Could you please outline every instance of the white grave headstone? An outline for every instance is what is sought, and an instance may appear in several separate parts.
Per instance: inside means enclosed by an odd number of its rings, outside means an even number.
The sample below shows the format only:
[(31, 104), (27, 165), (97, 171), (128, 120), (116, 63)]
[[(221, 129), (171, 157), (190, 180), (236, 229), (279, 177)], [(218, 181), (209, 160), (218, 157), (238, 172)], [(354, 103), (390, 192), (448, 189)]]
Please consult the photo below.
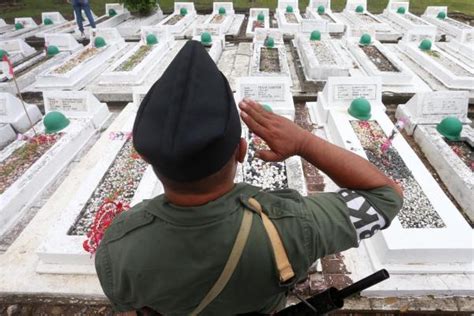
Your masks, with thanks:
[(363, 12), (364, 14), (367, 10), (367, 1), (365, 0), (347, 0), (346, 5), (344, 11), (351, 12), (355, 12), (355, 11), (358, 6), (362, 6), (363, 8)]
[(15, 18), (15, 24), (19, 23), (23, 25), (24, 28), (33, 28), (38, 27), (38, 24), (30, 17), (27, 17), (23, 18)]
[(97, 28), (95, 35), (91, 33), (90, 42), (94, 43), (95, 38), (100, 37), (104, 38), (104, 39), (109, 47), (110, 46), (116, 44), (124, 44), (125, 40), (120, 36), (120, 34), (116, 28)]
[(233, 2), (213, 2), (213, 14), (218, 14), (220, 8), (224, 8), (226, 12), (226, 15), (234, 15), (235, 13), (234, 7), (233, 6)]
[(388, 10), (395, 13), (400, 9), (398, 8), (404, 8), (405, 12), (409, 12), (409, 2), (401, 1), (389, 1), (389, 2), (387, 5), (386, 11), (387, 10)]
[(3, 18), (0, 18), (0, 27), (3, 27), (8, 26), (8, 25)]
[(0, 49), (5, 50), (8, 54), (11, 61), (15, 63), (20, 61), (25, 58), (29, 57), (35, 54), (36, 50), (25, 42), (23, 39), (11, 39), (7, 40), (0, 41)]
[(436, 37), (436, 30), (429, 29), (423, 28), (418, 28), (414, 29), (411, 29), (406, 32), (402, 39), (402, 41), (407, 42), (413, 42), (420, 43), (422, 40), (427, 39), (433, 42), (435, 41)]
[(368, 100), (373, 108), (379, 108), (386, 109), (382, 102), (382, 82), (380, 77), (329, 77), (323, 91), (318, 93), (318, 106), (315, 108), (311, 108), (314, 122), (315, 120), (319, 124), (326, 124), (328, 119), (328, 114), (331, 109), (338, 108), (348, 109), (353, 100), (359, 98), (364, 98)]
[(443, 119), (448, 116), (455, 116), (464, 123), (471, 123), (467, 116), (468, 112), (469, 94), (467, 91), (432, 91), (434, 92), (416, 93), (406, 104), (398, 106), (396, 113), (397, 118), (405, 120), (405, 128), (408, 134), (412, 135), (417, 125), (421, 124), (424, 125), (428, 124), (433, 125), (437, 124)]
[(244, 98), (249, 98), (260, 103), (269, 105), (275, 113), (288, 116), (294, 118), (295, 109), (292, 95), (290, 89), (291, 83), (289, 79), (285, 77), (269, 77), (262, 81), (260, 77), (241, 77), (237, 79), (237, 86), (235, 96), (236, 102), (240, 102)]
[(56, 46), (62, 53), (63, 51), (70, 52), (74, 52), (84, 47), (77, 42), (72, 34), (64, 33), (44, 33), (45, 43), (46, 47), (52, 46)]
[(44, 26), (45, 24), (45, 20), (47, 19), (51, 20), (52, 23), (53, 21), (53, 25), (57, 25), (66, 22), (66, 19), (58, 12), (43, 12), (42, 15), (42, 22)]
[[(256, 29), (261, 28), (269, 28), (270, 26), (270, 16), (269, 9), (267, 8), (250, 8), (249, 12), (249, 16), (246, 31), (246, 37), (250, 37), (254, 36), (254, 33)], [(258, 15), (262, 13), (264, 17), (264, 21), (258, 21)]]
[(31, 128), (31, 123), (34, 124), (41, 120), (42, 116), (41, 113), (36, 105), (24, 103), (28, 114), (26, 114), (22, 104), (20, 100), (13, 95), (9, 93), (0, 93), (0, 123), (7, 123), (11, 124), (14, 129), (18, 132), (23, 133), (27, 131)]
[(107, 16), (108, 15), (110, 15), (111, 10), (114, 10), (118, 16), (119, 15), (124, 13), (128, 13), (128, 11), (124, 6), (123, 4), (117, 3), (107, 3), (105, 7)]
[(91, 119), (95, 128), (99, 128), (110, 115), (107, 105), (99, 102), (93, 94), (87, 91), (44, 91), (43, 94), (45, 110), (46, 113), (53, 111), (58, 111), (70, 118), (84, 118)]

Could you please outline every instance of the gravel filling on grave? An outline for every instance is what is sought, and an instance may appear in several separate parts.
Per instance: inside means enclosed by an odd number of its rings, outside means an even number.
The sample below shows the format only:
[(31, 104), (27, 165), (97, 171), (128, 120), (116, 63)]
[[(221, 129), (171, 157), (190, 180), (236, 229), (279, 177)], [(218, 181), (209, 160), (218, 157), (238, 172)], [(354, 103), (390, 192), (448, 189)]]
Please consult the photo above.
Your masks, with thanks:
[(379, 71), (386, 72), (400, 72), (400, 70), (393, 65), (390, 61), (377, 47), (373, 45), (368, 45), (370, 46), (362, 46), (360, 47), (369, 58), (370, 61), (377, 67)]
[(244, 182), (256, 186), (269, 190), (274, 190), (287, 189), (288, 187), (286, 168), (285, 162), (267, 162), (255, 157), (255, 152), (258, 150), (268, 150), (269, 147), (266, 144), (261, 138), (249, 132), (248, 151), (246, 159), (244, 163)]
[(255, 31), (255, 28), (264, 28), (264, 23), (259, 21), (253, 21), (252, 30), (252, 32)]
[(58, 67), (51, 72), (54, 74), (65, 74), (70, 71), (74, 68), (82, 63), (83, 63), (95, 56), (99, 51), (100, 50), (94, 47), (90, 47), (88, 48), (87, 48), (83, 51), (77, 56), (73, 59)]
[(221, 24), (225, 19), (225, 15), (223, 15), (217, 14), (216, 16), (215, 14), (209, 23), (212, 24)]
[(259, 71), (264, 72), (273, 72), (277, 73), (281, 72), (278, 48), (273, 48), (261, 47), (260, 52), (260, 58)]
[(464, 141), (452, 141), (445, 139), (444, 139), (446, 143), (450, 146), (453, 151), (465, 164), (470, 170), (474, 172), (474, 159), (473, 148), (468, 142)]
[(386, 153), (381, 152), (381, 146), (386, 140), (386, 135), (376, 121), (351, 121), (351, 124), (369, 160), (383, 172), (401, 186), (404, 192), (404, 203), (401, 211), (397, 216), (401, 223), (402, 227), (406, 229), (413, 228), (442, 228), (446, 226), (429, 201), (419, 184), (414, 178), (412, 173), (407, 167), (399, 154), (395, 148), (390, 147)]
[(150, 45), (142, 45), (136, 52), (125, 61), (121, 63), (118, 67), (117, 67), (112, 71), (132, 71), (147, 55), (151, 52), (153, 47)]
[(334, 59), (333, 52), (330, 48), (329, 44), (325, 41), (311, 41), (311, 45), (313, 49), (313, 51), (320, 65), (337, 65), (337, 61)]
[(185, 17), (179, 14), (176, 14), (166, 22), (165, 25), (173, 25), (177, 24), (180, 20), (184, 18)]
[(444, 21), (447, 23), (452, 25), (461, 29), (469, 29), (472, 27), (464, 23), (458, 21), (454, 19), (448, 18), (447, 17)]
[(295, 14), (293, 13), (285, 13), (285, 18), (288, 24), (289, 23), (294, 23), (292, 24), (298, 23), (298, 21)]
[(458, 76), (471, 77), (473, 77), (474, 75), (467, 70), (462, 67), (445, 56), (438, 51), (434, 50), (430, 50), (432, 51), (426, 51), (427, 55), (428, 55), (434, 60), (449, 70), (454, 74)]
[(426, 25), (428, 24), (419, 18), (410, 14), (405, 14), (402, 16), (409, 20), (413, 23), (419, 25)]
[(133, 148), (132, 140), (127, 140), (111, 165), (85, 205), (75, 223), (68, 234), (71, 235), (86, 235), (94, 220), (95, 214), (107, 198), (117, 202), (121, 202), (124, 204), (130, 204), (134, 196), (140, 182), (147, 167), (147, 163), (139, 157)]
[(363, 22), (371, 24), (372, 23), (378, 23), (380, 22), (376, 20), (372, 17), (366, 14), (361, 14), (359, 15), (358, 15), (361, 19)]
[(58, 134), (47, 135), (45, 140), (40, 140), (46, 136), (44, 135), (38, 135), (31, 140), (27, 141), (21, 146), (15, 150), (4, 161), (0, 162), (0, 194), (2, 194), (19, 178), (45, 153), (62, 137), (63, 133), (56, 133)]
[(336, 23), (335, 22), (329, 15), (324, 13), (325, 14), (320, 14), (320, 17), (324, 18), (323, 19), (328, 21), (332, 23)]

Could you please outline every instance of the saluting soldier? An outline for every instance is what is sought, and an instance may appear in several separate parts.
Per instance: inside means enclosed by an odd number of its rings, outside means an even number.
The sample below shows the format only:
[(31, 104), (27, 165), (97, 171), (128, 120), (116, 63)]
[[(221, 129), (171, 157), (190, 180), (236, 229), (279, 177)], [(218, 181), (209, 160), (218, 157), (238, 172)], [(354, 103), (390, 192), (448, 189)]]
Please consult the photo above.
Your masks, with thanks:
[[(288, 119), (266, 110), (256, 102), (244, 99), (239, 103), (240, 117), (228, 82), (199, 42), (189, 41), (176, 56), (162, 76), (149, 91), (139, 108), (133, 130), (133, 140), (136, 150), (153, 168), (164, 187), (164, 194), (145, 201), (118, 216), (106, 232), (96, 254), (96, 268), (102, 288), (117, 312), (134, 312), (146, 309), (164, 315), (230, 315), (254, 312), (269, 314), (284, 308), (289, 288), (307, 276), (308, 268), (319, 258), (357, 246), (361, 239), (370, 237), (381, 229), (387, 228), (402, 206), (401, 188), (369, 162), (302, 129)], [(267, 191), (245, 183), (234, 183), (237, 165), (244, 161), (247, 145), (241, 134), (241, 118), (250, 130), (265, 141), (271, 149), (257, 152), (259, 158), (266, 161), (282, 161), (293, 155), (299, 155), (325, 173), (342, 189), (338, 192), (326, 193), (305, 197), (293, 190)]]

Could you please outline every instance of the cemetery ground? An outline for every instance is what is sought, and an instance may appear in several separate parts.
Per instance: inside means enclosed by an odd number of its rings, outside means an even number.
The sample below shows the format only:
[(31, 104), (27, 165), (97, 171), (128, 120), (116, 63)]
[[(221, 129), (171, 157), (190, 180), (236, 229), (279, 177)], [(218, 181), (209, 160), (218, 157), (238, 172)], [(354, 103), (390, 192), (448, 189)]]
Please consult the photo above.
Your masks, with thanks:
[[(2, 11), (2, 18), (6, 18), (9, 23), (15, 17), (25, 16), (34, 18), (40, 16), (41, 12), (50, 11), (59, 11), (69, 20), (72, 16), (71, 5), (65, 0), (5, 0), (0, 2), (0, 7)], [(417, 14), (422, 14), (428, 5), (448, 5), (451, 13), (459, 14), (467, 21), (471, 20), (474, 15), (474, 7), (471, 0), (417, 0), (410, 3), (410, 11)], [(240, 0), (238, 1), (233, 1), (236, 11), (248, 11), (249, 8), (254, 7), (270, 8), (272, 11), (276, 8), (277, 0)], [(368, 8), (371, 13), (381, 13), (387, 5), (388, 0), (368, 0)], [(103, 0), (95, 0), (91, 2), (92, 10), (97, 14), (102, 14), (105, 4), (111, 1)], [(196, 9), (201, 11), (210, 9), (213, 1), (205, 0), (194, 1)], [(169, 0), (159, 1), (161, 9), (165, 12), (172, 12), (174, 1)], [(334, 0), (332, 3), (332, 9), (337, 12), (343, 10), (346, 0)], [(308, 5), (308, 1), (300, 1), (300, 10), (304, 10)]]
[[(84, 227), (90, 224), (91, 211), (95, 208), (93, 199), (103, 184), (120, 177), (117, 171), (124, 162), (123, 157), (132, 158), (134, 153), (126, 152), (128, 142), (116, 135), (128, 131), (133, 120), (137, 106), (146, 91), (129, 91), (118, 98), (113, 95), (118, 91), (94, 90), (102, 80), (100, 76), (79, 88), (82, 92), (92, 94), (106, 104), (112, 115), (68, 166), (63, 173), (28, 211), (22, 222), (0, 242), (0, 268), (5, 257), (10, 273), (0, 272), (0, 291), (9, 295), (0, 295), (0, 315), (112, 315), (111, 309), (104, 297), (94, 273), (89, 254), (82, 249)], [(356, 124), (348, 118), (347, 109), (328, 109), (324, 100), (333, 94), (323, 90), (322, 81), (305, 80), (304, 66), (299, 49), (292, 39), (276, 33), (274, 53), (268, 53), (263, 41), (268, 31), (255, 31), (254, 44), (245, 38), (248, 13), (237, 34), (229, 37), (216, 61), (221, 71), (228, 77), (237, 99), (241, 98), (244, 85), (250, 90), (255, 81), (246, 81), (245, 76), (267, 76), (262, 82), (279, 87), (272, 91), (278, 100), (269, 101), (274, 111), (287, 116), (307, 130), (356, 152), (372, 148), (367, 133), (380, 134), (380, 127), (386, 132), (398, 120), (395, 116), (397, 107), (406, 103), (414, 95), (413, 87), (385, 85), (366, 74), (362, 68), (362, 62), (350, 57), (350, 53), (338, 40), (336, 46), (343, 56), (350, 59), (351, 77), (345, 77), (335, 84), (343, 98), (346, 93), (353, 97), (356, 90), (373, 96), (374, 115), (370, 124)], [(425, 262), (408, 267), (409, 273), (402, 274), (406, 266), (389, 263), (396, 271), (392, 276), (388, 288), (379, 287), (370, 295), (356, 296), (346, 300), (344, 310), (333, 315), (385, 315), (436, 314), (465, 315), (474, 311), (473, 289), (466, 285), (471, 275), (465, 272), (465, 266), (457, 266), (444, 257), (438, 267), (425, 261), (433, 254), (442, 253), (443, 249), (435, 245), (434, 249), (424, 248), (420, 251)], [(416, 193), (427, 201), (423, 193), (428, 186), (431, 197), (427, 204), (430, 209), (425, 226), (441, 231), (454, 220), (463, 222), (462, 231), (474, 227), (473, 222), (458, 203), (413, 136), (403, 131), (393, 142), (399, 147), (390, 150), (390, 154), (398, 164), (388, 172), (412, 173), (419, 177), (410, 184), (420, 187)], [(333, 191), (337, 189), (327, 176), (305, 161), (298, 158), (262, 168), (261, 162), (250, 159), (251, 152), (241, 169), (240, 180), (253, 181), (271, 188), (286, 187), (294, 188), (304, 194), (316, 194), (322, 191)], [(307, 296), (316, 294), (330, 286), (341, 288), (369, 274), (374, 264), (368, 257), (364, 243), (359, 249), (325, 257), (311, 268), (307, 278), (297, 285), (298, 294)], [(134, 178), (135, 201), (156, 192), (156, 180), (149, 182), (149, 169), (139, 168), (139, 176)], [(172, 42), (161, 61), (151, 72), (158, 77), (186, 40), (194, 36), (189, 28)], [(413, 219), (408, 218), (392, 224), (391, 230), (398, 229), (403, 232), (400, 239), (404, 247), (412, 241), (408, 236), (414, 228)], [(47, 106), (42, 90), (23, 93), (26, 102), (38, 105), (43, 114)], [(383, 72), (388, 73), (398, 69), (383, 49), (371, 62), (380, 60)], [(260, 6), (276, 7), (274, 1), (235, 1), (236, 9)], [(130, 57), (118, 49), (108, 69), (125, 65), (129, 68), (136, 67), (135, 63), (123, 64), (123, 59)], [(42, 5), (33, 5), (27, 8), (44, 11), (44, 5), (55, 4), (54, 10), (63, 8), (66, 13), (71, 8), (62, 1), (44, 1)], [(455, 234), (432, 236), (454, 246), (448, 250), (466, 251), (465, 242), (456, 249)], [(450, 12), (458, 10), (474, 15), (467, 7), (471, 0), (450, 2)], [(429, 86), (419, 78), (420, 74), (409, 68), (413, 86), (421, 91)], [(197, 18), (203, 21), (209, 13), (210, 1), (195, 1), (196, 8), (206, 8)], [(369, 1), (369, 9), (379, 13), (387, 2)], [(420, 14), (426, 1), (412, 1), (411, 11)], [(403, 55), (392, 42), (389, 51), (391, 57)], [(92, 1), (99, 16), (103, 11), (103, 1)], [(160, 1), (162, 8), (169, 13), (172, 2)], [(466, 114), (472, 121), (474, 117), (474, 107), (470, 104)], [(275, 73), (292, 82), (272, 81)], [(263, 52), (267, 65), (262, 66), (256, 57)], [(253, 142), (250, 149), (261, 144), (247, 133), (246, 137)], [(333, 1), (333, 9), (342, 9), (343, 2)], [(419, 291), (419, 295), (397, 295), (412, 290)], [(152, 76), (147, 76), (144, 87), (153, 83)], [(128, 47), (140, 48), (136, 42), (127, 42)], [(4, 290), (9, 283), (18, 293)], [(341, 130), (330, 125), (331, 121), (341, 124)], [(154, 192), (142, 192), (150, 183)], [(422, 244), (437, 244), (425, 237)], [(442, 200), (442, 205), (429, 205), (432, 201)], [(411, 249), (401, 255), (413, 255), (416, 250)], [(352, 140), (359, 136), (362, 147)], [(2, 258), (1, 252), (10, 249), (10, 253)], [(433, 270), (423, 274), (424, 265)], [(144, 167), (138, 161), (124, 160)], [(69, 233), (80, 227), (80, 234)], [(412, 203), (411, 210), (416, 214), (417, 208)], [(414, 220), (425, 222), (422, 215)], [(443, 274), (445, 269), (459, 269)], [(54, 230), (58, 223), (63, 231)], [(109, 102), (107, 95), (117, 98)], [(271, 25), (276, 28), (274, 17)], [(364, 50), (376, 50), (375, 46)], [(452, 212), (446, 216), (446, 209)]]

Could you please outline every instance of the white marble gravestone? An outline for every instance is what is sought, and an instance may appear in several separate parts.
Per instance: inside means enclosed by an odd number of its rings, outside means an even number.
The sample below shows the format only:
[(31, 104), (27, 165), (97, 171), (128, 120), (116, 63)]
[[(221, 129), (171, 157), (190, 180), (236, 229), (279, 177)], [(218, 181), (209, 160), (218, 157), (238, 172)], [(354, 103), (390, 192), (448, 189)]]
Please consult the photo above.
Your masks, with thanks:
[[(210, 16), (205, 20), (204, 24), (208, 24), (215, 25), (219, 27), (219, 31), (221, 34), (225, 34), (231, 26), (234, 20), (235, 16), (235, 12), (233, 6), (233, 2), (213, 2), (213, 10)], [(226, 9), (225, 10), (225, 14), (221, 17), (218, 11), (222, 8)]]
[[(276, 18), (278, 23), (278, 27), (283, 33), (288, 34), (295, 34), (300, 31), (301, 27), (301, 23), (303, 19), (300, 13), (298, 5), (299, 5), (299, 0), (278, 0), (278, 4), (275, 13)], [(286, 12), (287, 7), (292, 7), (293, 11), (291, 14)], [(286, 15), (292, 15), (295, 20), (289, 20)]]
[[(345, 76), (349, 76), (349, 70), (351, 67), (352, 61), (346, 58), (342, 52), (340, 46), (336, 45), (329, 35), (317, 28), (312, 28), (321, 32), (321, 41), (311, 41), (309, 33), (299, 33), (296, 37), (294, 41), (299, 56), (302, 63), (305, 79), (309, 81), (314, 80), (327, 80), (328, 77)], [(315, 21), (323, 22), (327, 24), (326, 20), (317, 20)]]
[(313, 121), (322, 125), (327, 123), (329, 111), (335, 108), (342, 108), (347, 109), (350, 104), (354, 99), (363, 97), (371, 103), (372, 108), (377, 108), (386, 109), (382, 102), (382, 82), (380, 77), (329, 77), (325, 86), (322, 92), (318, 92), (317, 105), (319, 106), (310, 106), (309, 111)]
[[(393, 1), (389, 1), (387, 6), (382, 15), (389, 20), (395, 23), (400, 30), (405, 33), (407, 31), (412, 30), (416, 30), (422, 32), (432, 33), (432, 32), (436, 33), (437, 30), (436, 26), (429, 23), (425, 21), (419, 17), (409, 12), (409, 2)], [(403, 14), (396, 11), (401, 7), (403, 7), (405, 11)]]
[(220, 58), (225, 46), (225, 35), (219, 25), (213, 24), (209, 24), (204, 24), (196, 25), (193, 31), (193, 40), (201, 41), (201, 35), (204, 33), (209, 33), (211, 36), (212, 42), (211, 46), (205, 48), (213, 60), (217, 64)]
[(95, 128), (98, 129), (103, 125), (110, 115), (107, 105), (104, 103), (100, 103), (94, 95), (87, 91), (44, 91), (43, 93), (45, 112), (47, 113), (51, 111), (58, 111), (72, 119), (87, 119), (91, 120)]
[[(37, 76), (35, 84), (35, 89), (78, 89), (83, 87), (87, 82), (91, 81), (107, 67), (116, 54), (126, 47), (125, 41), (123, 39), (115, 28), (98, 28), (95, 35), (91, 37), (91, 43), (83, 49), (74, 53), (61, 64), (46, 71)], [(105, 41), (107, 46), (98, 48), (94, 47), (95, 38), (102, 37)]]
[[(403, 162), (406, 173), (400, 181), (405, 186), (406, 208), (392, 222), (389, 228), (378, 233), (373, 237), (360, 244), (367, 248), (362, 260), (368, 259), (370, 272), (385, 268), (393, 275), (407, 276), (416, 273), (432, 274), (432, 279), (437, 279), (440, 273), (454, 274), (465, 273), (472, 262), (472, 229), (443, 191), (410, 146), (400, 134), (392, 140), (390, 147), (394, 150), (387, 159), (389, 164)], [(309, 104), (318, 125), (323, 126), (329, 141), (367, 159), (369, 158), (352, 124), (377, 124), (386, 138), (396, 128), (387, 115), (376, 88), (376, 82), (364, 84), (361, 79), (345, 86), (339, 76), (333, 84), (332, 77), (326, 86), (326, 90), (318, 96), (318, 102)], [(352, 100), (363, 95), (371, 101), (371, 116), (368, 122), (362, 122), (347, 113)], [(464, 278), (458, 278), (452, 288), (463, 292), (469, 281), (464, 274)], [(423, 291), (439, 291), (446, 288), (442, 286), (435, 287), (431, 284), (425, 284)], [(410, 292), (410, 288), (400, 288), (393, 284), (388, 288), (392, 291), (400, 290)], [(439, 221), (443, 225), (433, 226), (432, 220)], [(369, 140), (370, 144), (380, 145), (374, 140)], [(414, 186), (415, 182), (418, 187), (416, 195)], [(394, 157), (398, 153), (399, 158)], [(403, 181), (409, 181), (405, 185)]]
[(36, 105), (32, 104), (25, 103), (26, 110), (28, 114), (26, 114), (22, 104), (21, 100), (12, 94), (0, 92), (0, 123), (7, 123), (11, 125), (18, 133), (23, 133), (27, 131), (31, 128), (31, 123), (34, 124), (41, 120), (42, 116), (41, 113)]
[[(439, 80), (443, 85), (449, 89), (462, 90), (473, 90), (474, 84), (474, 68), (462, 63), (452, 56), (439, 48), (433, 40), (434, 36), (432, 31), (426, 32), (426, 29), (418, 29), (407, 32), (402, 41), (398, 42), (398, 48), (402, 51), (421, 68), (427, 71)], [(433, 42), (430, 51), (422, 51), (419, 46), (422, 39), (429, 39)]]
[[(328, 31), (331, 33), (343, 33), (345, 29), (344, 23), (339, 20), (333, 13), (331, 9), (331, 0), (310, 0), (307, 8), (306, 9), (306, 18), (322, 20), (326, 21), (328, 24)], [(324, 6), (324, 13), (319, 15), (318, 10), (320, 6)]]
[[(66, 169), (69, 164), (102, 126), (110, 114), (106, 105), (98, 103), (94, 97), (83, 92), (58, 92), (46, 93), (45, 106), (46, 111), (61, 111), (69, 118), (70, 122), (66, 128), (61, 130), (59, 139), (40, 157), (13, 182), (0, 196), (0, 235), (13, 228), (26, 211), (33, 205), (50, 186)], [(5, 161), (18, 149), (25, 145), (26, 140), (16, 140), (0, 152), (0, 161)], [(40, 134), (45, 134), (45, 127), (41, 122), (35, 125), (35, 131)], [(25, 135), (32, 137), (36, 136), (31, 129)]]
[(56, 46), (62, 53), (63, 51), (72, 53), (79, 50), (83, 48), (83, 45), (79, 44), (76, 40), (72, 34), (62, 33), (47, 33), (44, 35), (45, 41), (45, 47)]
[(22, 39), (12, 39), (0, 41), (0, 48), (8, 53), (9, 60), (13, 63), (19, 63), (26, 59), (30, 58), (37, 53), (35, 49), (29, 45)]
[[(268, 8), (250, 8), (249, 11), (248, 24), (247, 22), (246, 35), (248, 37), (253, 37), (255, 33), (255, 29), (258, 28), (270, 28), (270, 13)], [(257, 19), (259, 14), (263, 14), (264, 16), (264, 20), (260, 25)]]
[[(160, 26), (151, 26), (147, 27), (142, 27), (141, 34), (141, 39), (138, 45), (135, 46), (123, 56), (112, 64), (98, 79), (100, 85), (115, 86), (113, 85), (128, 86), (136, 86), (142, 84), (147, 77), (166, 55), (175, 43), (174, 37), (170, 33), (168, 28)], [(148, 49), (148, 53), (143, 57), (141, 61), (130, 69), (121, 69), (122, 65), (126, 64), (130, 59), (140, 53), (139, 50)], [(152, 45), (148, 45), (146, 39), (148, 35), (154, 35), (157, 40), (157, 44)]]
[(417, 94), (406, 103), (398, 106), (396, 113), (397, 118), (405, 121), (405, 129), (409, 135), (414, 135), (414, 138), (448, 189), (470, 218), (474, 221), (474, 174), (470, 168), (458, 157), (443, 137), (436, 129), (436, 125), (442, 121), (445, 117), (457, 117), (463, 124), (463, 129), (461, 135), (461, 141), (469, 143), (471, 147), (474, 145), (474, 131), (470, 125), (471, 121), (467, 118), (469, 98), (468, 91), (437, 91), (437, 92), (423, 93)]
[[(428, 6), (425, 11), (421, 17), (430, 23), (437, 26), (440, 32), (445, 33), (449, 39), (455, 39), (462, 43), (474, 43), (474, 28), (467, 24), (448, 17), (448, 6)], [(443, 19), (438, 18), (437, 16), (441, 11), (447, 16)]]
[(258, 77), (241, 77), (237, 79), (237, 84), (235, 96), (236, 103), (240, 102), (243, 98), (248, 98), (256, 101), (260, 103), (269, 105), (275, 113), (289, 117), (293, 120), (295, 115), (295, 109), (292, 95), (290, 89), (291, 81), (284, 77), (270, 77), (263, 80)]
[(399, 105), (396, 112), (396, 118), (405, 120), (405, 129), (409, 135), (412, 135), (415, 129), (419, 125), (437, 125), (441, 120), (447, 116), (452, 116), (456, 117), (465, 124), (469, 124), (471, 121), (467, 118), (468, 108), (468, 101), (469, 95), (467, 91), (436, 91), (432, 92), (417, 93), (405, 104)]
[[(412, 80), (414, 75), (408, 68), (396, 55), (391, 52), (381, 43), (375, 38), (375, 37), (373, 33), (371, 37), (372, 43), (365, 48), (359, 45), (360, 37), (346, 37), (346, 46), (365, 71), (368, 76), (378, 76), (382, 78), (382, 83), (385, 85), (397, 86), (412, 85)], [(363, 50), (368, 48), (371, 49), (372, 54), (378, 53), (380, 55), (373, 55), (372, 58)], [(380, 69), (377, 63), (381, 64)], [(386, 65), (392, 65), (389, 67)]]
[[(179, 35), (185, 32), (185, 31), (194, 21), (197, 17), (197, 13), (194, 6), (194, 2), (174, 2), (174, 9), (173, 13), (163, 20), (157, 25), (161, 26), (165, 26), (169, 28), (171, 34)], [(179, 17), (181, 8), (187, 9), (187, 14), (178, 21), (174, 23), (172, 21)]]
[[(255, 35), (253, 39), (253, 51), (249, 73), (250, 76), (260, 76), (271, 77), (275, 76), (280, 77), (286, 77), (290, 79), (290, 74), (288, 62), (286, 54), (286, 48), (283, 39), (283, 33), (281, 30), (272, 28), (267, 29), (263, 28), (257, 28), (255, 31)], [(269, 71), (261, 69), (261, 53), (265, 48), (265, 43), (266, 39), (271, 37), (274, 41), (274, 45), (273, 49), (277, 50), (278, 55), (278, 59), (279, 71)]]
[[(7, 145), (12, 142), (16, 138), (16, 134), (14, 130), (11, 126), (10, 124), (0, 123), (0, 150), (1, 150)], [(0, 115), (1, 117), (1, 112)]]
[(42, 12), (41, 16), (42, 24), (43, 26), (49, 26), (44, 23), (47, 18), (53, 22), (53, 24), (49, 25), (50, 27), (67, 22), (67, 20), (58, 12)]

